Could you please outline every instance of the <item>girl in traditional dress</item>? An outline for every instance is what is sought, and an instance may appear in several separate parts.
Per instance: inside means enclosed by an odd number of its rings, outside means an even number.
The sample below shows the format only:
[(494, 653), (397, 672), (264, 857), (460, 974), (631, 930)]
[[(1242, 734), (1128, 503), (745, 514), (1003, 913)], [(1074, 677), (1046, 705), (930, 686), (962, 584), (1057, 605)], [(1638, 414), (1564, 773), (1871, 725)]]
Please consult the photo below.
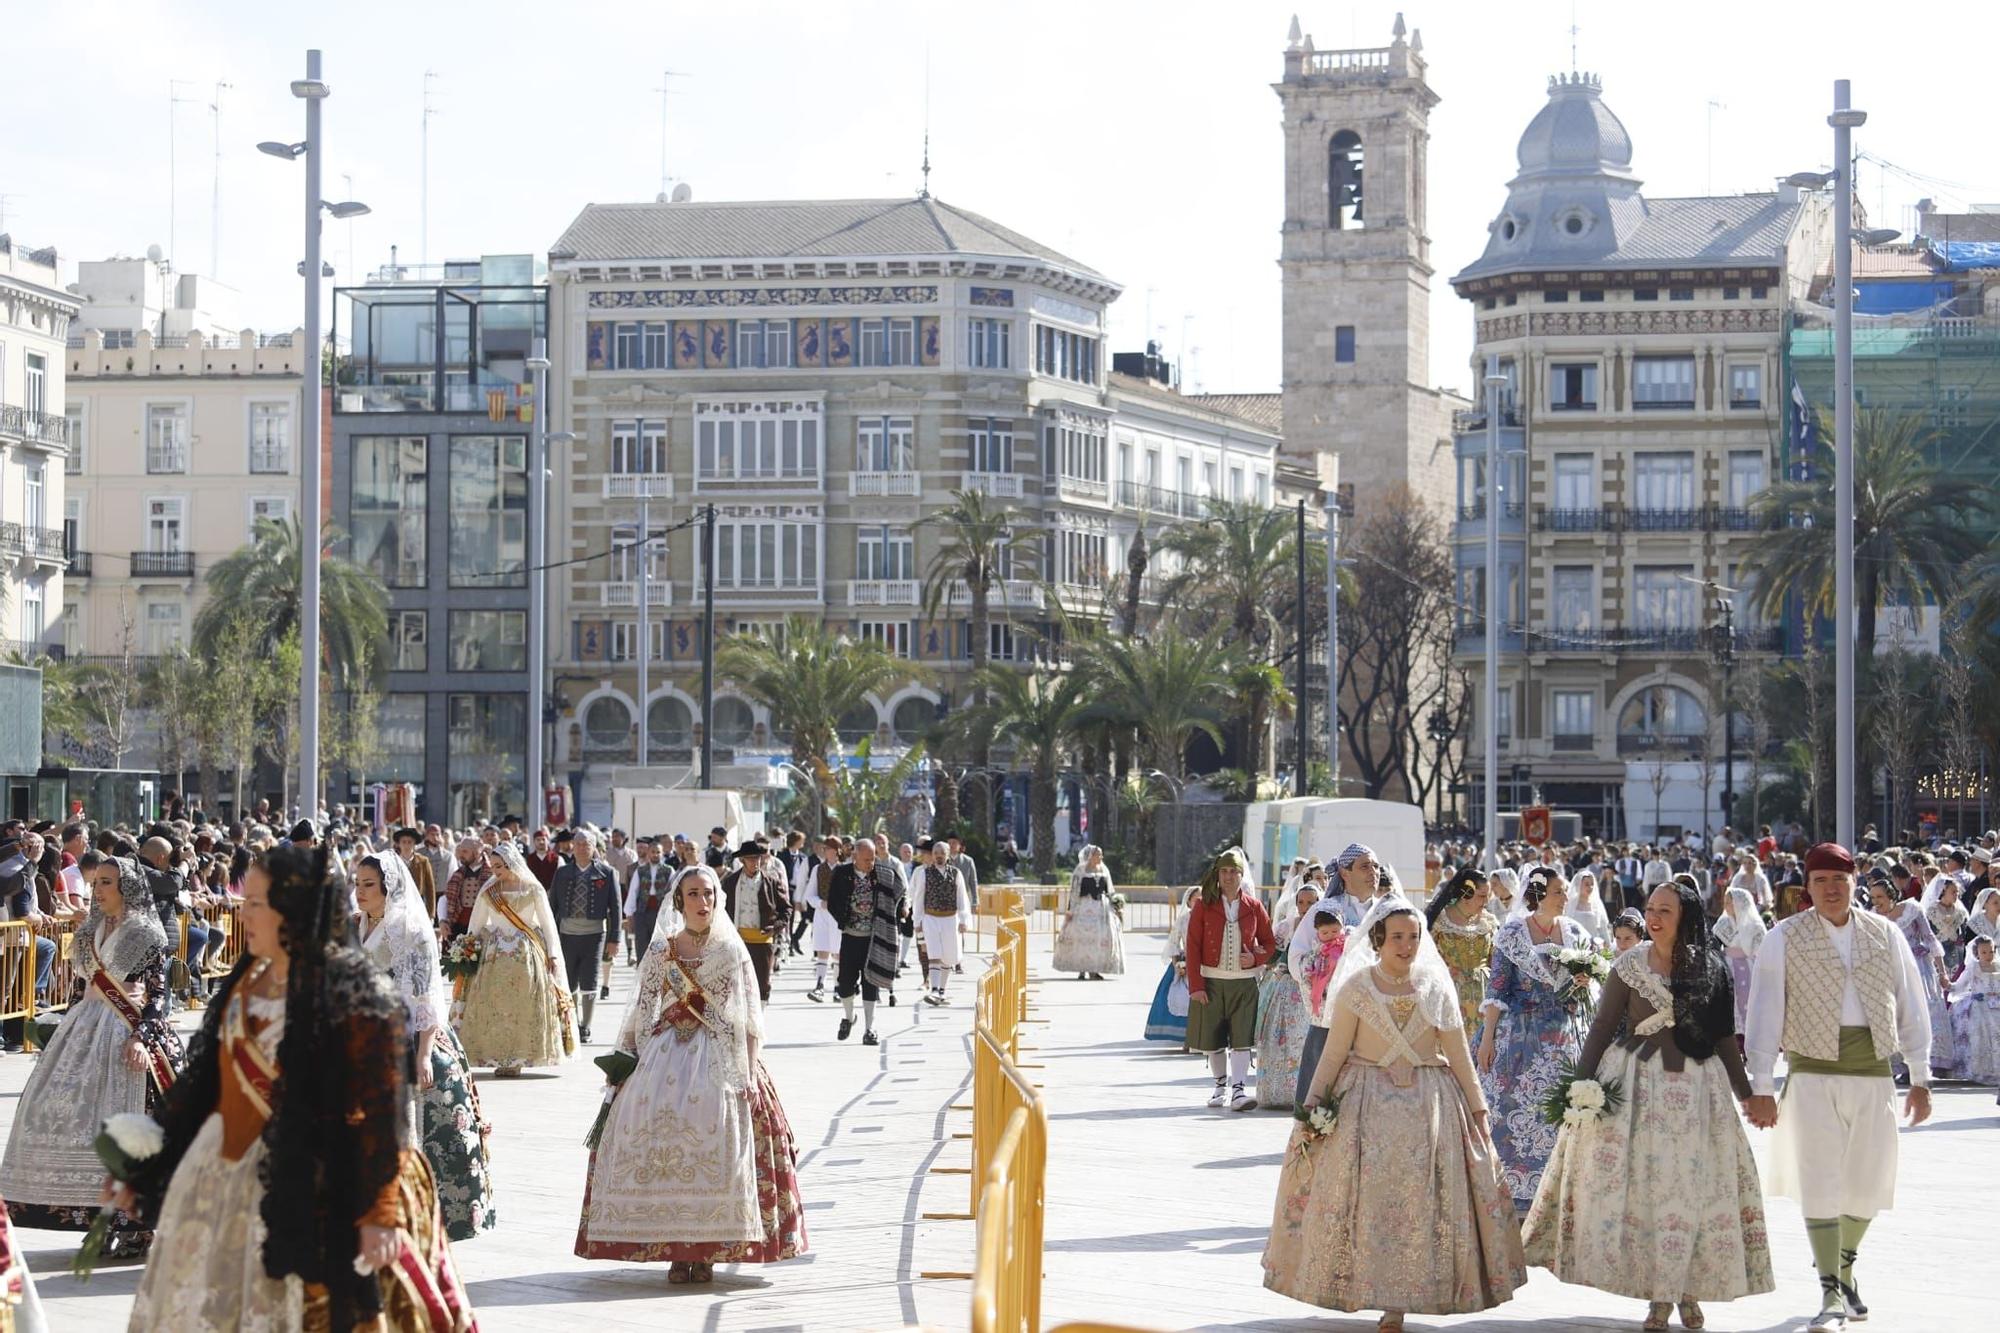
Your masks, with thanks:
[(295, 1333), (303, 1329), (408, 1333), (467, 1333), (476, 1325), (444, 1236), (431, 1171), (406, 1134), (404, 1006), (392, 983), (357, 951), (330, 942), (345, 922), (345, 892), (327, 876), (328, 852), (286, 845), (260, 855), (245, 878), (244, 953), (209, 1005), (184, 1071), (165, 1100), (160, 1118), (164, 1143), (114, 1193), (117, 1204), (158, 1215), (158, 1234), (130, 1316), (133, 1333)]
[(576, 1035), (568, 985), (557, 929), (547, 897), (516, 846), (503, 840), (486, 854), (492, 875), (475, 902), (468, 932), (479, 940), (482, 962), (466, 984), (459, 1032), (467, 1062), (473, 1066), (495, 1066), (498, 1076), (517, 1076), (523, 1067), (559, 1064), (575, 1049)]
[(1948, 987), (1944, 951), (1920, 903), (1915, 900), (1894, 898), (1892, 890), (1885, 890), (1874, 897), (1875, 911), (1898, 926), (1910, 948), (1925, 988), (1931, 1018), (1932, 1038), (1930, 1065), (1935, 1078), (1949, 1077), (1956, 1068), (1958, 1060), (1948, 1004)]
[(1996, 943), (1991, 937), (1976, 937), (1964, 965), (1953, 983), (1950, 1008), (1959, 1057), (1958, 1076), (1972, 1082), (1989, 1085), (2000, 1084), (2000, 961), (1996, 960)]
[(1166, 964), (1149, 1010), (1144, 1035), (1145, 1039), (1178, 1042), (1186, 1049), (1188, 997), (1185, 975), (1185, 939), (1199, 885), (1186, 890), (1161, 952)]
[(756, 979), (746, 947), (727, 916), (716, 910), (721, 881), (709, 867), (695, 865), (676, 878), (673, 899), (682, 928), (656, 937), (641, 965), (638, 993), (617, 1038), (617, 1049), (636, 1058), (636, 1068), (615, 1088), (591, 1162), (574, 1253), (584, 1258), (669, 1263), (669, 1283), (708, 1283), (716, 1263), (771, 1263), (805, 1254), (807, 1242), (792, 1133), (760, 1055), (762, 1032)]
[(440, 971), (437, 942), (408, 869), (399, 856), (391, 853), (359, 860), (354, 876), (356, 901), (360, 909), (361, 950), (387, 973), (403, 998), (414, 1065), (412, 1130), (435, 1175), (447, 1232), (453, 1241), (468, 1241), (496, 1224), (486, 1139), (488, 1131), (460, 1042), (448, 1023), (448, 994)]
[(1625, 908), (1613, 924), (1613, 951), (1615, 956), (1620, 956), (1646, 941), (1644, 915), (1634, 908)]
[(1489, 876), (1489, 895), (1486, 905), (1486, 911), (1497, 927), (1504, 924), (1512, 915), (1519, 891), (1519, 875), (1513, 868), (1503, 866), (1494, 869)]
[(1080, 979), (1104, 980), (1108, 975), (1121, 975), (1125, 969), (1120, 919), (1112, 908), (1113, 883), (1099, 847), (1087, 844), (1082, 850), (1071, 879), (1065, 921), (1054, 948), (1052, 969), (1059, 972), (1077, 972)]
[(1712, 926), (1713, 937), (1722, 947), (1730, 974), (1735, 1010), (1735, 1032), (1741, 1035), (1748, 1006), (1753, 960), (1767, 930), (1750, 890), (1741, 886), (1727, 889), (1724, 914)]
[(2000, 941), (2000, 886), (1988, 886), (1979, 892), (1968, 915), (1967, 928), (1971, 934)]
[(1932, 879), (1922, 898), (1922, 907), (1943, 949), (1947, 976), (1955, 975), (1963, 964), (1969, 914), (1961, 901), (1962, 889), (1956, 877), (1941, 873)]
[(1620, 956), (1609, 977), (1579, 1063), (1580, 1076), (1620, 1086), (1622, 1101), (1593, 1122), (1562, 1128), (1523, 1229), (1527, 1260), (1572, 1283), (1650, 1301), (1645, 1330), (1664, 1331), (1675, 1308), (1690, 1331), (1705, 1326), (1701, 1301), (1726, 1301), (1774, 1289), (1758, 1172), (1737, 1105), (1752, 1093), (1735, 1035), (1740, 1024), (1730, 972), (1711, 941), (1699, 893), (1682, 881), (1670, 881), (1650, 894), (1645, 912), (1651, 943)]
[(1497, 927), (1485, 910), (1491, 891), (1484, 873), (1474, 865), (1461, 866), (1437, 892), (1426, 910), (1431, 936), (1450, 971), (1459, 996), (1462, 1020), (1468, 1032), (1476, 1030), (1491, 976), (1490, 961)]
[(1302, 1050), (1310, 1021), (1303, 989), (1289, 968), (1288, 947), (1293, 932), (1310, 928), (1311, 909), (1318, 900), (1318, 891), (1302, 880), (1289, 902), (1290, 912), (1273, 926), (1277, 949), (1259, 984), (1256, 1062), (1257, 1095), (1260, 1106), (1270, 1109), (1287, 1109), (1292, 1106)]
[[(0, 1195), (17, 1225), (53, 1230), (88, 1230), (102, 1207), (103, 1165), (92, 1147), (104, 1121), (120, 1113), (152, 1113), (184, 1064), (180, 1039), (166, 1020), (168, 943), (139, 862), (86, 854), (83, 869), (91, 890), (91, 912), (73, 939), (76, 975), (87, 979), (83, 997), (71, 1006), (33, 1066), (18, 1101), (0, 1170)], [(150, 1230), (128, 1214), (117, 1219), (105, 1253), (130, 1256), (143, 1254), (153, 1238)]]
[(1330, 1131), (1316, 1137), (1304, 1124), (1295, 1128), (1284, 1158), (1270, 1239), (1264, 1255), (1265, 1286), (1298, 1300), (1341, 1311), (1381, 1308), (1380, 1331), (1401, 1330), (1405, 1312), (1436, 1315), (1485, 1310), (1508, 1300), (1527, 1278), (1509, 1197), (1499, 1174), (1484, 1100), (1470, 1060), (1456, 987), (1414, 907), (1400, 898), (1377, 899), (1347, 945), (1330, 997), (1331, 1026), (1304, 1105), (1332, 1104), (1337, 1115)]
[(1564, 914), (1583, 927), (1595, 946), (1601, 949), (1609, 947), (1611, 942), (1611, 923), (1599, 894), (1596, 874), (1589, 870), (1582, 870), (1577, 873), (1572, 883), (1572, 896)]
[(1555, 1145), (1556, 1131), (1541, 1116), (1542, 1100), (1560, 1078), (1564, 1064), (1578, 1057), (1581, 1041), (1579, 1026), (1588, 1010), (1588, 994), (1552, 957), (1558, 950), (1589, 948), (1590, 940), (1580, 925), (1562, 914), (1568, 898), (1566, 881), (1550, 867), (1537, 867), (1524, 883), (1511, 916), (1496, 934), (1489, 987), (1482, 1006), (1483, 1024), (1477, 1055), (1486, 1099), (1493, 1112), (1492, 1132), (1516, 1208), (1524, 1213), (1532, 1202), (1544, 1166)]

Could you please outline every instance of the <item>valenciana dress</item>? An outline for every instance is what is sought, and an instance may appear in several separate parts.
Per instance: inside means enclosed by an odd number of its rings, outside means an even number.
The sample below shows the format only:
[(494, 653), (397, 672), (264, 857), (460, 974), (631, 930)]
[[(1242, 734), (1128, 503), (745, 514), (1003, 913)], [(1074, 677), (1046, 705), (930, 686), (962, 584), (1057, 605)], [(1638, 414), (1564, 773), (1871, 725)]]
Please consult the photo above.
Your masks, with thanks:
[(1309, 929), (1308, 916), (1293, 915), (1273, 927), (1277, 949), (1260, 980), (1256, 1048), (1258, 1105), (1267, 1109), (1286, 1109), (1293, 1105), (1301, 1057), (1311, 1023), (1304, 992), (1290, 970), (1287, 950), (1294, 930)]
[(1326, 1136), (1310, 1140), (1298, 1125), (1285, 1154), (1271, 1234), (1263, 1259), (1265, 1287), (1298, 1300), (1335, 1310), (1383, 1309), (1435, 1315), (1486, 1310), (1505, 1301), (1527, 1280), (1511, 1204), (1491, 1146), (1471, 1119), (1481, 1095), (1450, 986), (1440, 977), (1436, 997), (1385, 995), (1369, 970), (1339, 983), (1324, 1058), (1336, 1062), (1330, 1093), (1340, 1098), (1336, 1123)]
[(1145, 1039), (1185, 1043), (1187, 1032), (1188, 993), (1179, 965), (1184, 961), (1186, 936), (1191, 914), (1191, 901), (1198, 889), (1190, 888), (1185, 894), (1162, 950), (1166, 965), (1149, 1008), (1144, 1034)]
[(1483, 911), (1475, 913), (1469, 925), (1459, 924), (1449, 906), (1440, 912), (1432, 928), (1433, 938), (1451, 973), (1458, 995), (1461, 1013), (1467, 1033), (1477, 1033), (1480, 1009), (1485, 1000), (1492, 972), (1491, 960), (1497, 928), (1492, 918)]
[(1525, 1212), (1534, 1199), (1541, 1173), (1556, 1143), (1556, 1129), (1541, 1118), (1542, 1100), (1561, 1077), (1564, 1064), (1580, 1055), (1579, 1019), (1573, 1015), (1557, 985), (1569, 978), (1550, 957), (1560, 948), (1587, 948), (1590, 939), (1578, 922), (1559, 916), (1549, 942), (1534, 943), (1528, 916), (1518, 916), (1501, 926), (1495, 937), (1491, 978), (1484, 1004), (1501, 1010), (1494, 1019), (1496, 1052), (1492, 1068), (1479, 1076), (1491, 1111), (1491, 1131), (1502, 1162), (1504, 1177), (1518, 1210)]
[(1954, 983), (1950, 1009), (1959, 1058), (1957, 1076), (1972, 1082), (1988, 1085), (2000, 1084), (2000, 962), (1980, 963), (1976, 952), (1969, 952), (1965, 967)]
[[(104, 1120), (121, 1113), (151, 1113), (184, 1064), (180, 1039), (165, 1019), (167, 941), (158, 916), (150, 907), (142, 877), (120, 870), (130, 906), (114, 924), (94, 910), (75, 937), (77, 974), (88, 979), (82, 996), (64, 1015), (46, 1049), (36, 1058), (16, 1106), (0, 1171), (0, 1194), (17, 1226), (86, 1231), (100, 1211), (104, 1167), (92, 1147)], [(151, 1230), (132, 1218), (120, 1216), (106, 1248), (109, 1255), (142, 1254), (153, 1239)], [(146, 1067), (134, 1070), (125, 1061), (125, 1046), (135, 1035), (142, 1045)]]
[(450, 1027), (448, 994), (440, 971), (437, 944), (415, 886), (397, 856), (374, 858), (383, 870), (386, 905), (382, 920), (367, 929), (360, 949), (388, 974), (403, 1000), (407, 1018), (407, 1036), (413, 1047), (423, 1031), (435, 1031), (429, 1054), (431, 1086), (425, 1090), (415, 1078), (410, 1083), (413, 1136), (432, 1167), (448, 1237), (455, 1242), (469, 1241), (496, 1224), (487, 1142), (490, 1126), (483, 1120), (479, 1099), (458, 1036)]
[(555, 923), (545, 891), (522, 869), (511, 886), (488, 884), (474, 906), (468, 933), (480, 938), (483, 961), (466, 984), (459, 1035), (467, 1062), (474, 1067), (514, 1068), (560, 1064), (575, 1049), (576, 1039), (567, 979)]
[(1123, 974), (1125, 966), (1121, 927), (1122, 921), (1112, 907), (1113, 882), (1109, 872), (1101, 863), (1094, 869), (1086, 868), (1090, 848), (1086, 848), (1071, 879), (1067, 908), (1068, 918), (1055, 944), (1051, 967), (1053, 971), (1109, 976)]
[(637, 1065), (614, 1093), (597, 1146), (591, 1154), (575, 1252), (580, 1257), (631, 1262), (766, 1263), (797, 1257), (807, 1251), (804, 1209), (797, 1185), (795, 1143), (774, 1086), (749, 1044), (762, 1038), (756, 978), (746, 948), (726, 921), (718, 916), (697, 962), (675, 958), (672, 937), (657, 935), (640, 967), (639, 990), (618, 1035), (617, 1049), (637, 1057)]
[[(1943, 950), (1926, 914), (1915, 900), (1897, 902), (1894, 913), (1883, 914), (1901, 929), (1917, 965), (1917, 972), (1923, 983), (1929, 1007), (1933, 1041), (1930, 1062), (1934, 1075), (1948, 1077), (1957, 1069), (1958, 1057), (1944, 987), (1939, 977)], [(1899, 1055), (1894, 1062), (1899, 1071), (1903, 1066)]]
[[(1590, 1124), (1562, 1127), (1522, 1230), (1527, 1260), (1568, 1282), (1647, 1301), (1726, 1301), (1774, 1289), (1760, 1178), (1737, 1105), (1752, 1092), (1737, 1044), (1733, 988), (1717, 954), (1721, 986), (1693, 1018), (1700, 1032), (1681, 1032), (1669, 983), (1650, 967), (1650, 948), (1641, 945), (1619, 957), (1608, 980), (1578, 1066), (1583, 1075), (1620, 1084), (1622, 1104)], [(1696, 1057), (1682, 1045), (1710, 1052)]]

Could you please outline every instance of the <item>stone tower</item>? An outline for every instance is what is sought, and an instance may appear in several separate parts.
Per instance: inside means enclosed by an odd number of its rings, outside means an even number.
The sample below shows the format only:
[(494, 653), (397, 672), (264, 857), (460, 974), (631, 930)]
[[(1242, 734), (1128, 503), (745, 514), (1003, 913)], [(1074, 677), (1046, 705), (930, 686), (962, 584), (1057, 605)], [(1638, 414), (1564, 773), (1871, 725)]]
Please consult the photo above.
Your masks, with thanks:
[(1426, 82), (1421, 34), (1408, 32), (1399, 13), (1388, 47), (1319, 52), (1294, 18), (1279, 84), (1285, 139), (1285, 212), (1281, 235), (1284, 448), (1327, 477), (1337, 456), (1338, 480), (1361, 504), (1401, 483), (1443, 511), (1453, 496), (1450, 412), (1466, 403), (1429, 385), (1430, 258), (1426, 221), (1426, 161), (1429, 111), (1439, 99)]

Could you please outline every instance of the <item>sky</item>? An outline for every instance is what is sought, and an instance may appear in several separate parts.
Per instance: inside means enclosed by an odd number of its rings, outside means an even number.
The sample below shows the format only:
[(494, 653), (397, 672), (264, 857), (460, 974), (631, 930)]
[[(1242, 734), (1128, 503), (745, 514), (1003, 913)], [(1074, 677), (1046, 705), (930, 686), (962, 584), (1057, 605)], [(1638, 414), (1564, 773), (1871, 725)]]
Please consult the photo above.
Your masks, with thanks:
[[(212, 274), (241, 293), (242, 322), (272, 332), (298, 324), (302, 167), (256, 153), (257, 140), (303, 138), (303, 107), (287, 91), (314, 43), (325, 52), (326, 197), (364, 200), (371, 215), (325, 226), (325, 253), (343, 282), (387, 262), (545, 251), (585, 202), (649, 200), (661, 190), (663, 86), (666, 176), (704, 200), (906, 197), (917, 192), (928, 123), (933, 193), (1063, 251), (1123, 284), (1109, 321), (1114, 351), (1159, 339), (1191, 391), (1269, 391), (1279, 387), (1281, 138), (1276, 82), (1293, 12), (1321, 50), (1388, 45), (1394, 6), (1253, 0), (1014, 0), (1010, 2), (573, 0), (562, 7), (505, 0), (279, 6), (264, 0), (66, 0), (4, 10), (11, 69), (0, 91), (0, 230), (75, 261), (165, 249), (179, 271)], [(1515, 166), (1514, 145), (1558, 71), (1593, 71), (1635, 143), (1634, 169), (1651, 197), (1767, 189), (1777, 176), (1829, 166), (1831, 80), (1847, 76), (1871, 122), (1857, 133), (1859, 192), (1875, 223), (1909, 230), (1919, 196), (1951, 208), (2000, 203), (2000, 159), (1988, 149), (1991, 110), (1975, 56), (2000, 40), (2000, 6), (1955, 5), (1946, 25), (1844, 0), (1658, 4), (1533, 0), (1507, 5), (1436, 0), (1408, 7), (1441, 102), (1431, 116), (1432, 382), (1468, 386), (1472, 314), (1446, 280), (1480, 253)]]

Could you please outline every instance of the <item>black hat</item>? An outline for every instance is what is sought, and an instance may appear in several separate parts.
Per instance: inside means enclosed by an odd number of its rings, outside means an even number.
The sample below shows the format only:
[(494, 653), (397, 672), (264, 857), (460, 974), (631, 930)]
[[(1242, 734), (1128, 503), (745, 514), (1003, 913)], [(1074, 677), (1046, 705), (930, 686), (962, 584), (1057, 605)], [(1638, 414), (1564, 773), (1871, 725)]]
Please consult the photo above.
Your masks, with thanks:
[(399, 841), (406, 838), (421, 842), (424, 836), (422, 830), (406, 826), (395, 830), (392, 837), (392, 841)]
[(763, 856), (768, 854), (768, 847), (760, 840), (754, 838), (744, 842), (733, 854), (738, 857), (753, 856)]
[(319, 835), (314, 823), (309, 819), (302, 819), (296, 823), (290, 831), (289, 838), (294, 844), (316, 839)]
[(553, 837), (552, 841), (558, 844), (573, 841), (575, 836), (574, 830), (570, 828), (565, 828), (558, 831)]
[(510, 825), (519, 826), (523, 824), (522, 817), (517, 814), (510, 813), (502, 817), (499, 821), (499, 826), (503, 828)]

